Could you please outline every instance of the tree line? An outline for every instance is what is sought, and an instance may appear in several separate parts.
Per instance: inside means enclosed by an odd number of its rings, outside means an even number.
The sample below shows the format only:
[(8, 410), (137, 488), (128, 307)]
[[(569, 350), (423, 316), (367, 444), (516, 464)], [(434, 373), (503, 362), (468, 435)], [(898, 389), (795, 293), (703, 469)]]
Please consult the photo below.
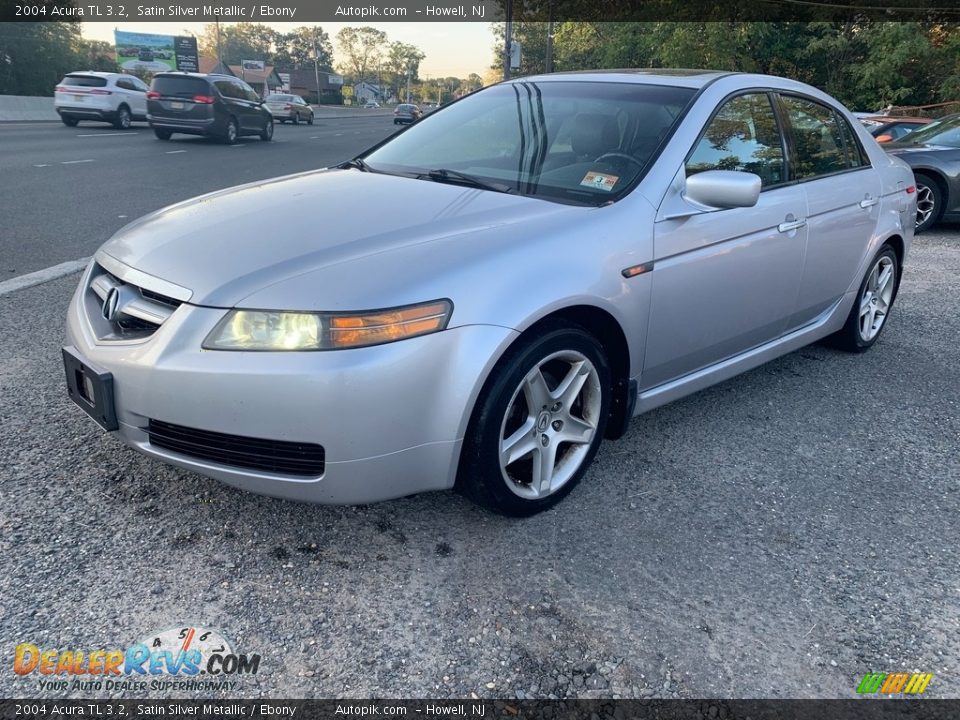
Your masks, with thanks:
[[(565, 22), (554, 25), (554, 71), (613, 68), (698, 68), (765, 73), (790, 77), (817, 86), (855, 109), (876, 110), (889, 105), (924, 105), (960, 99), (960, 23), (908, 22), (632, 22), (607, 23)], [(533, 74), (546, 71), (547, 23), (537, 22), (514, 22), (513, 35), (522, 45), (522, 65), (513, 75)], [(497, 42), (494, 47), (493, 70), (502, 72), (503, 25), (493, 25)]]

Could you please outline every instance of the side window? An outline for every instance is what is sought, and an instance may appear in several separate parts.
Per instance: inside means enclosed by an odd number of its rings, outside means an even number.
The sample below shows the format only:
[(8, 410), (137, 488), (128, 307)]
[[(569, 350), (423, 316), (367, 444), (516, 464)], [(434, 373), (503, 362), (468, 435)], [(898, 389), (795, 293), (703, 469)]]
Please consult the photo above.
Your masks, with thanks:
[(238, 86), (238, 97), (251, 101), (256, 102), (260, 101), (259, 95), (248, 85), (241, 81), (235, 81)]
[(801, 180), (808, 179), (844, 170), (850, 167), (850, 159), (843, 141), (841, 128), (833, 110), (819, 103), (802, 98), (787, 96), (783, 96), (782, 101), (791, 126), (796, 149), (795, 166), (796, 177)]
[(126, 90), (135, 90), (134, 84), (127, 79), (121, 78), (116, 80), (116, 87)]
[(140, 92), (148, 92), (149, 88), (143, 81), (136, 77), (131, 77), (130, 80), (134, 85), (134, 89)]
[(786, 170), (781, 136), (774, 111), (769, 98), (764, 92), (736, 96), (725, 103), (711, 121), (686, 161), (686, 174), (690, 175), (709, 170), (732, 170), (750, 172), (760, 176), (764, 188), (786, 181)]
[(229, 80), (218, 80), (213, 83), (224, 98), (233, 98), (237, 97), (238, 88)]
[(837, 113), (835, 113), (839, 125), (842, 138), (847, 151), (847, 155), (848, 167), (853, 168), (869, 166), (869, 160), (866, 156), (853, 130), (847, 120)]

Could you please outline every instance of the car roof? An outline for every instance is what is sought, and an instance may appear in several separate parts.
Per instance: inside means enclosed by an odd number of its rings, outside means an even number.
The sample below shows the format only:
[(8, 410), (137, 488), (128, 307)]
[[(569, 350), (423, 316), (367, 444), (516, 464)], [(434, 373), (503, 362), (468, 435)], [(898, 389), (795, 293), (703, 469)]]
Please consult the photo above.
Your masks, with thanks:
[(129, 74), (99, 71), (82, 70), (80, 71), (72, 71), (65, 74), (65, 77), (70, 76), (94, 76), (104, 78), (116, 77), (127, 75)]
[(563, 72), (517, 78), (507, 82), (517, 82), (561, 80), (588, 80), (594, 82), (631, 82), (641, 84), (666, 84), (694, 88), (701, 88), (718, 78), (741, 73), (704, 69), (658, 68), (656, 69), (618, 69)]
[(237, 80), (240, 79), (231, 75), (218, 73), (197, 73), (182, 71), (169, 71), (165, 72), (160, 72), (155, 74), (154, 77), (189, 77), (201, 79), (225, 78), (233, 80)]
[(887, 124), (898, 122), (917, 123), (924, 124), (932, 122), (932, 118), (909, 116), (868, 116), (860, 119), (865, 120), (881, 122)]

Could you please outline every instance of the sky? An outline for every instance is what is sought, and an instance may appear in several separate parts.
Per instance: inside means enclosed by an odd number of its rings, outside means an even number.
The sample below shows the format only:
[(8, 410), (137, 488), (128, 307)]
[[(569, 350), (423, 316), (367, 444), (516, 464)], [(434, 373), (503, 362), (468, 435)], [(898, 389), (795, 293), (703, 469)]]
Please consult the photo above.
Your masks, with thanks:
[[(454, 76), (462, 79), (473, 73), (483, 76), (493, 60), (494, 36), (488, 23), (474, 22), (417, 22), (367, 23), (387, 33), (388, 41), (400, 41), (418, 46), (427, 55), (420, 67), (420, 78)], [(189, 34), (199, 35), (206, 23), (150, 22), (129, 22), (117, 25), (115, 29), (168, 35)], [(103, 22), (82, 24), (82, 33), (85, 38), (114, 43), (114, 26)], [(341, 28), (356, 23), (319, 23), (333, 42), (335, 63), (339, 61), (335, 36)], [(264, 23), (280, 32), (288, 32), (304, 23)]]

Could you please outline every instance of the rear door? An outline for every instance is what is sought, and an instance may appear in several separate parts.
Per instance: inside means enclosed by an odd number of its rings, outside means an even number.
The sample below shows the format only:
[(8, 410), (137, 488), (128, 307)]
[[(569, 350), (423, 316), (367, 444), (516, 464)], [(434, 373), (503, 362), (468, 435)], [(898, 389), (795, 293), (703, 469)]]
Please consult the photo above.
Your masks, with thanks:
[[(642, 384), (645, 389), (673, 380), (743, 352), (782, 335), (796, 302), (806, 238), (806, 203), (803, 189), (789, 178), (785, 142), (780, 120), (774, 109), (773, 96), (763, 89), (739, 94), (723, 101), (688, 155), (685, 167), (686, 176), (709, 170), (741, 170), (759, 175), (762, 184), (759, 199), (754, 207), (698, 211), (679, 217), (662, 216), (655, 224), (650, 320)], [(672, 187), (661, 208), (667, 205), (680, 190)]]
[(790, 327), (799, 327), (812, 321), (834, 304), (857, 279), (856, 275), (879, 220), (881, 191), (879, 174), (871, 165), (847, 120), (836, 110), (821, 102), (799, 95), (781, 94), (778, 99), (788, 126), (791, 145), (791, 170), (805, 192), (808, 209), (807, 221), (809, 234), (797, 304), (790, 322)]
[(260, 97), (251, 87), (241, 80), (233, 80), (237, 87), (238, 96), (236, 100), (239, 114), (238, 119), (241, 127), (246, 131), (260, 131), (264, 125), (264, 120)]

